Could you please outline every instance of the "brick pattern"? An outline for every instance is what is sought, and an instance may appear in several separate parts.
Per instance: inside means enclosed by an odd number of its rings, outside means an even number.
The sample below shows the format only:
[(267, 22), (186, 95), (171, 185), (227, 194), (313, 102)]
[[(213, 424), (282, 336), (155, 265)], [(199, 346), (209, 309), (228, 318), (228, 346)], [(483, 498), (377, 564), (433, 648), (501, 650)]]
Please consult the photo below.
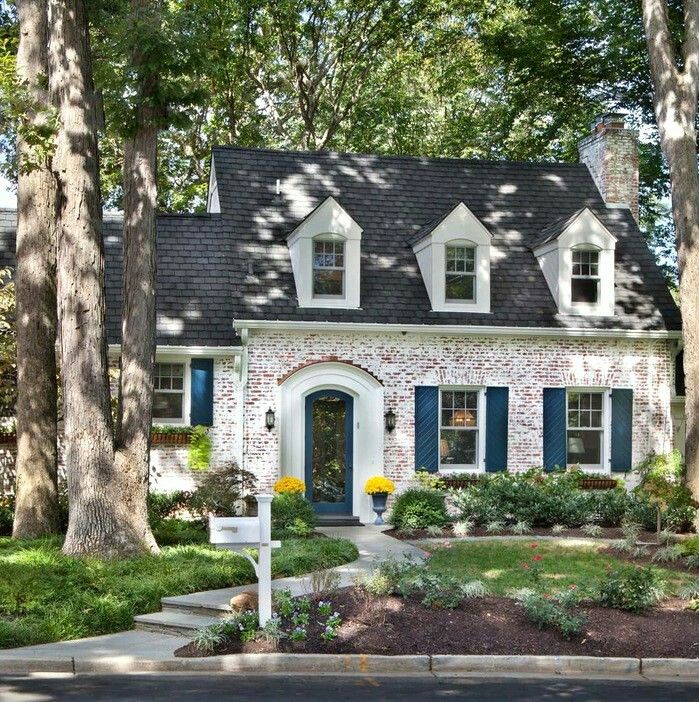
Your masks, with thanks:
[(385, 389), (385, 406), (397, 413), (396, 431), (385, 435), (384, 463), (386, 475), (403, 485), (409, 480), (414, 470), (414, 385), (507, 385), (510, 389), (508, 464), (510, 470), (522, 470), (542, 464), (542, 390), (550, 386), (626, 387), (634, 389), (633, 461), (638, 462), (651, 451), (668, 451), (671, 447), (672, 435), (670, 411), (672, 367), (671, 345), (665, 341), (526, 338), (469, 338), (429, 336), (414, 334), (255, 332), (250, 340), (244, 441), (245, 465), (258, 474), (262, 487), (269, 487), (279, 474), (278, 429), (268, 432), (264, 425), (264, 414), (268, 407), (279, 408), (279, 380), (310, 361), (325, 357), (349, 358), (381, 380)]
[(637, 222), (639, 213), (638, 195), (639, 185), (639, 160), (636, 133), (623, 127), (623, 123), (602, 124), (598, 125), (594, 133), (580, 142), (579, 147), (580, 159), (582, 163), (586, 164), (602, 196), (606, 203), (628, 204)]

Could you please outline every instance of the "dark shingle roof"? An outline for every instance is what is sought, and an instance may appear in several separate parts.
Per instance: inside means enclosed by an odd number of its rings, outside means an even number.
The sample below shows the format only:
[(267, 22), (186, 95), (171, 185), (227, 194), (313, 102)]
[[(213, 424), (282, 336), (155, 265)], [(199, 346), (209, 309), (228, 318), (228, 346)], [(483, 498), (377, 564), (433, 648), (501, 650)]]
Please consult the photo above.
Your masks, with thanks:
[[(171, 215), (158, 217), (158, 343), (173, 345), (226, 345), (239, 343), (231, 327), (233, 319), (391, 323), (676, 330), (680, 328), (680, 315), (643, 237), (628, 210), (606, 208), (585, 166), (574, 164), (496, 162), (352, 154), (292, 152), (217, 147), (214, 154), (221, 215)], [(298, 308), (286, 237), (308, 214), (331, 194), (363, 229), (361, 249), (361, 310)], [(616, 313), (613, 318), (560, 316), (531, 247), (587, 206), (617, 239), (615, 285)], [(491, 314), (433, 312), (410, 242), (422, 231), (438, 223), (462, 201), (490, 230), (494, 249), (491, 261)], [(121, 219), (107, 215), (105, 222), (109, 338), (118, 341), (121, 297)], [(13, 265), (15, 212), (0, 212), (0, 265)], [(281, 194), (276, 195), (276, 180), (280, 180)]]
[[(232, 328), (230, 272), (231, 268), (230, 237), (226, 236), (217, 215), (160, 215), (157, 220), (158, 242), (157, 277), (157, 343), (163, 345), (198, 345), (221, 346), (238, 344), (238, 340)], [(106, 214), (104, 218), (103, 233), (105, 244), (108, 339), (110, 343), (118, 343), (120, 336), (120, 323), (122, 296), (122, 216)], [(0, 266), (14, 266), (14, 241), (16, 214), (14, 210), (0, 210)]]
[[(612, 328), (660, 330), (680, 328), (680, 315), (642, 235), (628, 210), (606, 208), (586, 166), (577, 164), (496, 162), (315, 152), (286, 152), (225, 147), (213, 150), (223, 223), (233, 242), (233, 312), (236, 319), (389, 323)], [(531, 246), (548, 226), (588, 206), (617, 239), (615, 284), (616, 312), (614, 318), (560, 316)], [(332, 195), (362, 228), (361, 310), (298, 308), (286, 237), (322, 200)], [(494, 252), (491, 262), (491, 314), (433, 312), (410, 242), (426, 227), (433, 226), (462, 201), (492, 233)], [(276, 195), (276, 180), (280, 180), (281, 195)]]

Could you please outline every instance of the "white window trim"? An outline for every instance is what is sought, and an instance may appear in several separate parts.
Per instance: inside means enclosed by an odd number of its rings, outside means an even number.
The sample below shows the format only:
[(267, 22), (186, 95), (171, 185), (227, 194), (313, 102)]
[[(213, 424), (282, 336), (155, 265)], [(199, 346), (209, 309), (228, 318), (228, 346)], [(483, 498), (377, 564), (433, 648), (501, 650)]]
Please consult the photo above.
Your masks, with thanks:
[[(490, 265), (492, 246), (492, 235), (464, 203), (459, 203), (434, 229), (430, 234), (416, 243), (413, 247), (433, 311), (490, 313)], [(475, 248), (476, 291), (474, 301), (458, 301), (446, 299), (446, 246), (467, 246)]]
[[(605, 387), (597, 387), (575, 386), (573, 387), (566, 387), (565, 410), (566, 431), (565, 438), (566, 462), (567, 467), (575, 466), (579, 466), (582, 471), (588, 473), (611, 473), (611, 388)], [(601, 429), (602, 433), (601, 464), (597, 465), (587, 464), (568, 464), (568, 395), (575, 392), (584, 393), (598, 393), (602, 394), (602, 425)], [(578, 428), (570, 428), (575, 431)]]
[[(334, 300), (346, 298), (347, 278), (346, 243), (345, 239), (336, 235), (319, 235), (313, 238), (313, 244), (311, 248), (312, 255), (311, 268), (311, 274), (312, 278), (311, 285), (311, 293), (314, 300)], [(341, 242), (343, 245), (343, 257), (344, 265), (341, 267), (316, 267), (314, 262), (315, 258), (315, 244), (318, 242), (329, 242), (336, 243)], [(314, 275), (316, 270), (338, 270), (342, 271), (342, 292), (340, 295), (318, 294), (313, 291), (314, 281)]]
[[(451, 464), (443, 466), (441, 462), (441, 444), (438, 444), (438, 455), (439, 461), (438, 472), (442, 474), (469, 473), (476, 474), (485, 473), (485, 447), (486, 437), (485, 414), (485, 387), (481, 386), (457, 385), (444, 385), (439, 387), (438, 418), (438, 442), (441, 442), (442, 420), (442, 391), (474, 391), (478, 393), (478, 423), (477, 427), (478, 433), (476, 451), (476, 465), (467, 464), (457, 465)], [(444, 427), (449, 430), (452, 427)]]
[(172, 426), (187, 426), (190, 424), (191, 412), (191, 358), (177, 355), (162, 355), (156, 354), (155, 363), (179, 363), (184, 365), (183, 392), (183, 412), (182, 417), (178, 418), (157, 419), (153, 417), (152, 421), (153, 425)]
[[(615, 300), (614, 286), (615, 280), (615, 254), (616, 238), (601, 222), (592, 211), (586, 208), (573, 220), (557, 238), (538, 247), (534, 252), (561, 314), (580, 316), (614, 316)], [(600, 279), (598, 304), (572, 302), (572, 250), (581, 248), (594, 249), (598, 250), (599, 256), (598, 274)]]
[[(360, 303), (361, 236), (363, 230), (333, 197), (328, 197), (309, 214), (287, 238), (299, 306), (303, 308), (328, 308), (359, 309)], [(313, 296), (313, 244), (316, 239), (344, 240), (345, 257), (344, 262), (344, 294), (340, 296)]]
[[(444, 244), (445, 256), (444, 280), (445, 294), (445, 304), (477, 304), (478, 298), (478, 246), (468, 241), (458, 240), (454, 240)], [(446, 298), (446, 281), (450, 274), (452, 277), (461, 276), (468, 276), (474, 278), (474, 295), (473, 300)], [(446, 265), (447, 261), (446, 250), (449, 248), (454, 248), (473, 251), (474, 259), (474, 272), (447, 271)]]

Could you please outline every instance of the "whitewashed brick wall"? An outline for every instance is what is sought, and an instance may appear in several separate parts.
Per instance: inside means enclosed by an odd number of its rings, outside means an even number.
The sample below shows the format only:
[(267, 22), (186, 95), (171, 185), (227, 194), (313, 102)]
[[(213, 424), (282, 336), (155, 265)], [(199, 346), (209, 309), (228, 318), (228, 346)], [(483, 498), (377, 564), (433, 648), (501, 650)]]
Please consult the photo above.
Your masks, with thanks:
[(429, 337), (421, 334), (255, 332), (251, 335), (248, 348), (248, 379), (245, 419), (244, 451), (246, 467), (257, 473), (264, 487), (269, 487), (279, 473), (278, 428), (269, 433), (264, 426), (264, 413), (270, 407), (279, 410), (279, 383), (288, 373), (309, 362), (327, 360), (351, 360), (384, 383), (386, 409), (391, 408), (397, 413), (396, 431), (385, 435), (384, 463), (386, 475), (404, 485), (414, 471), (414, 386), (443, 384), (506, 385), (510, 388), (508, 460), (509, 470), (523, 470), (542, 464), (543, 388), (568, 386), (623, 387), (634, 389), (633, 462), (638, 462), (651, 451), (669, 451), (672, 440), (670, 409), (672, 368), (671, 344), (665, 341), (574, 339)]

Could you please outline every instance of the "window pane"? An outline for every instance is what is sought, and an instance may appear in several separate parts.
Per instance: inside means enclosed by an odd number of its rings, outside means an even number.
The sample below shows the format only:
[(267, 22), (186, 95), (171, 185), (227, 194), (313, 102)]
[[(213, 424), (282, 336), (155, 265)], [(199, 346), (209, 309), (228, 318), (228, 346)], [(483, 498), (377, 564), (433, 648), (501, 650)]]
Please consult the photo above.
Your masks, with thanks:
[(342, 296), (343, 292), (343, 280), (344, 272), (341, 270), (320, 270), (316, 269), (313, 273), (313, 295), (325, 295)]
[(464, 300), (473, 301), (475, 298), (475, 276), (467, 274), (460, 275), (456, 274), (446, 274), (446, 285), (445, 296), (447, 300)]
[(569, 430), (567, 440), (567, 464), (597, 465), (601, 465), (601, 455), (602, 435), (602, 431), (589, 431)]
[(598, 279), (592, 278), (574, 278), (571, 280), (572, 290), (572, 302), (594, 303), (598, 303)]
[(178, 419), (182, 417), (182, 409), (183, 395), (180, 393), (163, 393), (155, 392), (153, 403), (153, 419)]
[(441, 431), (440, 442), (440, 452), (442, 465), (476, 465), (476, 453), (477, 431), (470, 431), (445, 429)]

